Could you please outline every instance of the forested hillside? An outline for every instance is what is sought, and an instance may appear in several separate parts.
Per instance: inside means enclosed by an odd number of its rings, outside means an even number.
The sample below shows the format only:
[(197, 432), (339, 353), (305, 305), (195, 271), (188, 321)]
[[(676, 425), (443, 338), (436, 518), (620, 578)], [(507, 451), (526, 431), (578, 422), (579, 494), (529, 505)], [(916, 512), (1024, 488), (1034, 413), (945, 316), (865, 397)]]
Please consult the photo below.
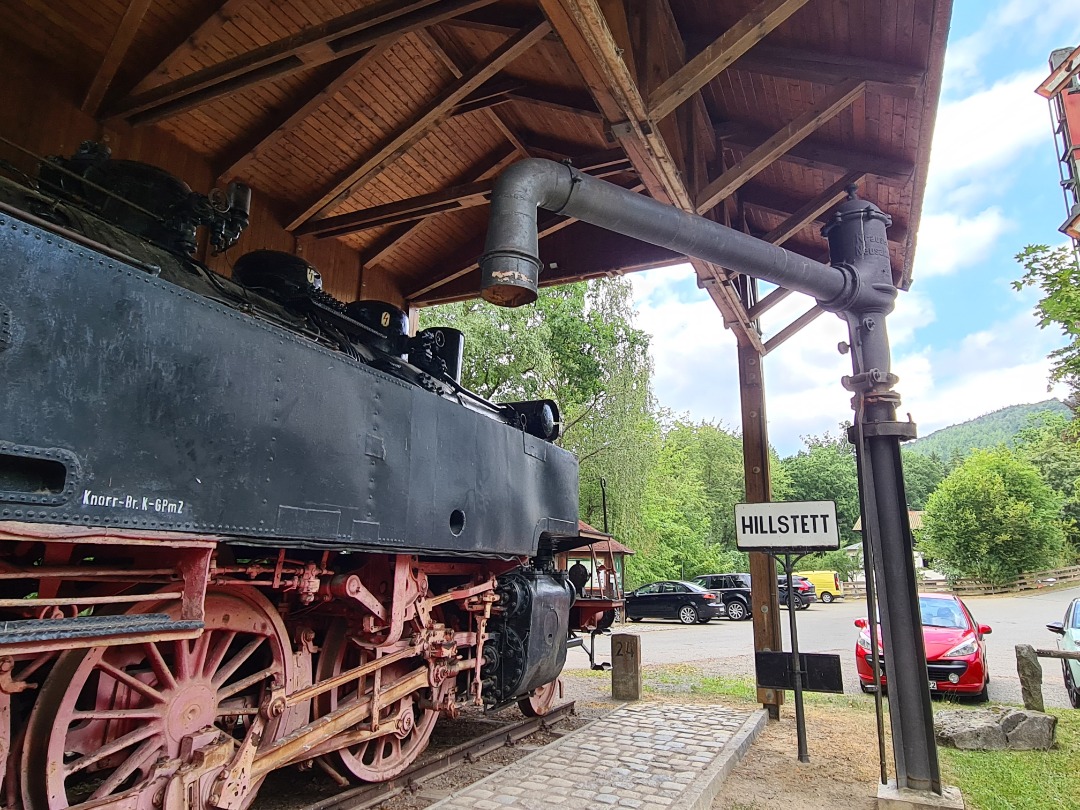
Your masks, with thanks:
[(1017, 434), (1028, 426), (1030, 418), (1049, 413), (1057, 413), (1070, 416), (1069, 408), (1059, 400), (1051, 399), (1039, 403), (1010, 406), (984, 415), (972, 420), (944, 428), (905, 445), (907, 451), (926, 456), (935, 456), (946, 464), (963, 459), (974, 449), (990, 449), (1002, 444), (1010, 448), (1014, 447)]

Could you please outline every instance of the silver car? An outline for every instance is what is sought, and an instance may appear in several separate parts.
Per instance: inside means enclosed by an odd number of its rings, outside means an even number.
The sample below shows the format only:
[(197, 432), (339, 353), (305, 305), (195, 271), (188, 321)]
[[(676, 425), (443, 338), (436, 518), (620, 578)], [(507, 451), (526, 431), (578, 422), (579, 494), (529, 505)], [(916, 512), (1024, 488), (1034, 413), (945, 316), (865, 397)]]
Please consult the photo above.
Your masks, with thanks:
[[(1069, 604), (1062, 622), (1053, 622), (1046, 625), (1047, 629), (1060, 636), (1057, 647), (1064, 651), (1080, 652), (1080, 598), (1076, 598)], [(1063, 659), (1062, 663), (1064, 680), (1071, 704), (1075, 708), (1080, 708), (1080, 661)]]

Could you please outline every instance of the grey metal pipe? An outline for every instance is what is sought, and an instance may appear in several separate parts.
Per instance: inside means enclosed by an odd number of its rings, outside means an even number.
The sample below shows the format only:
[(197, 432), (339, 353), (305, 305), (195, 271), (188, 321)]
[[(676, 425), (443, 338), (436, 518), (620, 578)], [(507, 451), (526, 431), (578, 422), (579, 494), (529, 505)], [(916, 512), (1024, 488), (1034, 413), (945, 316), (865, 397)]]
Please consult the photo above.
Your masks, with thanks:
[(492, 192), (490, 224), (484, 254), (480, 259), (484, 298), (497, 304), (513, 306), (532, 302), (540, 269), (536, 217), (536, 207), (571, 216), (594, 225), (758, 278), (812, 296), (828, 311), (848, 309), (860, 291), (855, 274), (850, 269), (826, 265), (719, 224), (582, 173), (566, 165), (538, 158), (517, 162), (501, 174)]

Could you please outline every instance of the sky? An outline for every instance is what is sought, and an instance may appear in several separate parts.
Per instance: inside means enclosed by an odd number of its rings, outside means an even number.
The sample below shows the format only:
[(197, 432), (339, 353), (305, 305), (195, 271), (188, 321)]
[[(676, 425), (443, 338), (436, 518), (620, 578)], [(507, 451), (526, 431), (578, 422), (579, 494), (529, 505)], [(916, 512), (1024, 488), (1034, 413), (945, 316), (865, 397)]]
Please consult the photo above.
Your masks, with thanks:
[[(1037, 402), (1065, 394), (1059, 386), (1048, 392), (1048, 353), (1065, 342), (1057, 328), (1039, 329), (1033, 310), (1039, 296), (1036, 290), (1014, 291), (1011, 285), (1023, 272), (1013, 258), (1026, 244), (1064, 244), (1065, 238), (1056, 230), (1066, 217), (1048, 106), (1033, 90), (1048, 73), (1050, 51), (1080, 44), (1080, 0), (955, 0), (927, 183), (910, 291), (901, 294), (888, 322), (902, 420), (910, 414), (921, 436), (1013, 404)], [(695, 421), (709, 420), (738, 431), (740, 423), (735, 339), (706, 293), (698, 288), (689, 264), (631, 274), (638, 327), (650, 333), (656, 397), (660, 405)], [(769, 440), (783, 458), (803, 448), (802, 436), (836, 433), (841, 422), (851, 419), (850, 394), (840, 386), (840, 377), (851, 373), (850, 358), (838, 354), (837, 344), (847, 339), (846, 326), (834, 315), (825, 313), (763, 360)], [(812, 306), (812, 299), (795, 293), (761, 319), (766, 338)]]

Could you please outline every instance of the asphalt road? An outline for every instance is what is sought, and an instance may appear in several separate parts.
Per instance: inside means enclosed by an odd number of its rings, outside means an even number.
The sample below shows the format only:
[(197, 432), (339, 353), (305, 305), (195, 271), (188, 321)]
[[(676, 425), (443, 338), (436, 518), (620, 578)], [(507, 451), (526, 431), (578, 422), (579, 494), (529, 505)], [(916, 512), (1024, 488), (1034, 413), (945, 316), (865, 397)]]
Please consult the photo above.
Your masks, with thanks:
[[(1019, 681), (1016, 671), (1015, 644), (1029, 644), (1037, 648), (1055, 648), (1057, 636), (1045, 629), (1045, 623), (1062, 620), (1068, 601), (1080, 595), (1080, 586), (1003, 596), (969, 597), (964, 599), (978, 623), (989, 624), (993, 631), (987, 638), (988, 660), (991, 677), (989, 692), (991, 700), (1014, 704), (1022, 703)], [(717, 619), (706, 625), (684, 626), (675, 621), (646, 620), (614, 626), (613, 632), (641, 633), (643, 664), (710, 663), (709, 670), (741, 675), (752, 673), (753, 638), (751, 622)], [(854, 648), (859, 630), (853, 626), (853, 619), (866, 615), (865, 601), (861, 598), (837, 601), (829, 605), (817, 603), (797, 613), (797, 631), (800, 651), (840, 654), (846, 693), (860, 693), (854, 662)], [(1046, 706), (1067, 708), (1069, 704), (1063, 684), (1060, 662), (1053, 659), (1041, 659), (1044, 674), (1043, 693)], [(596, 647), (597, 660), (610, 661), (610, 637), (598, 637)], [(582, 652), (572, 651), (566, 668), (583, 668), (587, 663)], [(782, 621), (785, 649), (790, 650), (787, 613), (785, 609)]]

